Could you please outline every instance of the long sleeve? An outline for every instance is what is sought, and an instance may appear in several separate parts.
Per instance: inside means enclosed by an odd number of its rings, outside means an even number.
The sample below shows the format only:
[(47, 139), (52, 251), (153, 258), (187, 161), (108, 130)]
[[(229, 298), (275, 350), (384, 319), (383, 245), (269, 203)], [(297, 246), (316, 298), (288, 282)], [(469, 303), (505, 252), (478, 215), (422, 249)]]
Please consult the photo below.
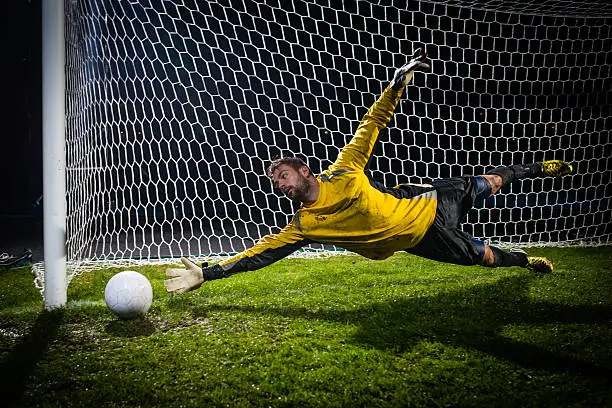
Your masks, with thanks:
[(359, 170), (364, 171), (378, 137), (379, 132), (386, 127), (394, 112), (404, 89), (393, 90), (389, 85), (383, 93), (363, 117), (352, 139), (341, 151), (337, 159), (330, 169), (332, 171), (343, 169)]
[(226, 275), (263, 268), (289, 255), (302, 247), (311, 243), (311, 241), (305, 238), (301, 232), (292, 221), (278, 233), (264, 236), (252, 247), (230, 258), (219, 263)]

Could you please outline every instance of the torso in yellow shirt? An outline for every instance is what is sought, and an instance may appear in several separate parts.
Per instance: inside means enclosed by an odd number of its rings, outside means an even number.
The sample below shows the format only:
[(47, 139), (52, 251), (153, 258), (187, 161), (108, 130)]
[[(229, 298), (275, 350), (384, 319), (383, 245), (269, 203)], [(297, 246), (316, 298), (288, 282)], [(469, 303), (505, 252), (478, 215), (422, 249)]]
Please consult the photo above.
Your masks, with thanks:
[(419, 242), (433, 221), (436, 209), (436, 191), (430, 186), (405, 185), (400, 188), (386, 189), (379, 184), (371, 181), (364, 172), (347, 169), (326, 170), (317, 178), (320, 186), (319, 197), (313, 204), (302, 206), (295, 215), (293, 221), (304, 237), (315, 242), (337, 245), (372, 259), (383, 259), (392, 255), (395, 251), (410, 248)]

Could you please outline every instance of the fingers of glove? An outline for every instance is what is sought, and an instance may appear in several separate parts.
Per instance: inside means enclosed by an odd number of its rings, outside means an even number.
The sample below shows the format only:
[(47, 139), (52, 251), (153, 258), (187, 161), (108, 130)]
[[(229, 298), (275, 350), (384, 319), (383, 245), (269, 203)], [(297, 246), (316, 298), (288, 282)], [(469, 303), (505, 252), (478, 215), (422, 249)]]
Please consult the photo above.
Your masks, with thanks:
[(174, 276), (178, 277), (183, 276), (186, 272), (186, 270), (184, 269), (173, 268), (169, 268), (167, 269), (166, 270), (166, 275), (169, 276)]
[(412, 56), (412, 59), (416, 59), (420, 58), (420, 57), (423, 53), (423, 49), (419, 47), (414, 52)]
[(414, 53), (409, 62), (401, 68), (405, 71), (412, 70), (419, 70), (428, 69), (429, 65), (425, 61), (427, 60), (427, 56), (426, 52), (422, 48), (418, 48)]
[(184, 282), (183, 278), (174, 278), (172, 279), (168, 279), (163, 282), (165, 287), (168, 292), (182, 293), (181, 290), (184, 290)]
[(427, 58), (427, 53), (420, 47), (416, 49), (412, 57), (412, 60), (423, 61)]
[(181, 258), (182, 263), (189, 269), (201, 269), (197, 265), (187, 258), (183, 258), (185, 257)]

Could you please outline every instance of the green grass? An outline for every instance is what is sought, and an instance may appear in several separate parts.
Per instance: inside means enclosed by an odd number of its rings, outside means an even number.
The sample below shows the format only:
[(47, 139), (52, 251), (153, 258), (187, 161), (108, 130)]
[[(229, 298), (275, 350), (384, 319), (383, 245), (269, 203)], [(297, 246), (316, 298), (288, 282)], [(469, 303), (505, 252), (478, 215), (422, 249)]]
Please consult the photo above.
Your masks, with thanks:
[(69, 307), (41, 314), (41, 299), (27, 267), (0, 273), (0, 370), (3, 406), (34, 407), (203, 407), (212, 406), (293, 407), (297, 406), (348, 407), (432, 406), (437, 407), (612, 407), (612, 247), (591, 248), (535, 248), (529, 251), (555, 260), (555, 274), (537, 277), (520, 268), (457, 267), (399, 254), (385, 261), (370, 261), (353, 255), (311, 260), (287, 259), (264, 269), (205, 284), (200, 290), (184, 295), (168, 295), (163, 288), (164, 268), (155, 266), (136, 268), (154, 284), (154, 302), (147, 316), (126, 322), (115, 317), (103, 304), (104, 285), (119, 268), (78, 275), (69, 286)]

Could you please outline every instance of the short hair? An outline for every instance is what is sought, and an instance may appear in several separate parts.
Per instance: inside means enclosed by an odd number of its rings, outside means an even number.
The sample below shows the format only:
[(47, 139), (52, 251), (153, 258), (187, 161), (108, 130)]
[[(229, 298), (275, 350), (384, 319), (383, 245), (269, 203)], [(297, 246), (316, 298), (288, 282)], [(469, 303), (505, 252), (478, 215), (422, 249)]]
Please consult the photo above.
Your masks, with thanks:
[(297, 157), (282, 157), (272, 161), (268, 167), (266, 173), (268, 178), (272, 180), (274, 175), (275, 170), (282, 165), (287, 165), (298, 171), (301, 167), (305, 166), (309, 168), (309, 174), (313, 174), (307, 164), (301, 159)]

